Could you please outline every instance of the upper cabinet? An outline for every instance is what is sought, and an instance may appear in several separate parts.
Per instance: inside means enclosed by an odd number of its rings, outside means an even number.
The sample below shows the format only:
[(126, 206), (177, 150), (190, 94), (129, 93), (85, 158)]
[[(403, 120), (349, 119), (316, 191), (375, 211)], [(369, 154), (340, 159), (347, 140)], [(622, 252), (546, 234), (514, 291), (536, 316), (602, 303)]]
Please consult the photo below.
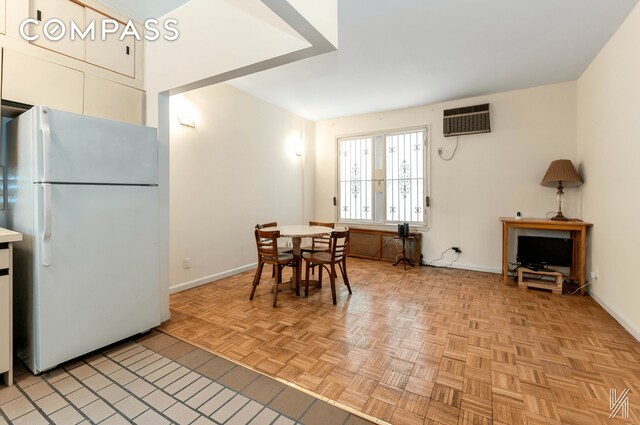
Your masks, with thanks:
[(117, 32), (107, 35), (105, 40), (97, 36), (95, 40), (86, 42), (86, 61), (96, 65), (131, 77), (135, 77), (135, 38), (131, 36), (125, 37), (122, 41), (120, 40), (122, 33), (125, 29), (125, 25), (110, 18), (92, 9), (86, 8), (86, 22), (96, 22), (98, 28), (102, 20), (110, 20), (114, 23), (108, 22), (109, 27), (117, 25)]
[(4, 49), (4, 54), (2, 78), (2, 98), (8, 100), (29, 105), (43, 105), (70, 112), (83, 113), (84, 73), (75, 70), (9, 49)]
[[(85, 28), (85, 8), (82, 6), (70, 0), (29, 0), (30, 12), (30, 18), (38, 20), (41, 24), (28, 26), (32, 36), (38, 36), (38, 40), (32, 41), (33, 44), (82, 60), (84, 59), (84, 41), (78, 37), (73, 42), (69, 34), (72, 20), (79, 28)], [(64, 23), (64, 30), (58, 23), (52, 23), (51, 19), (58, 19)], [(54, 41), (50, 38), (55, 38), (63, 32), (67, 33), (59, 41)], [(53, 37), (47, 37), (43, 34), (46, 28)]]
[[(128, 18), (114, 11), (108, 12), (96, 0), (0, 0), (0, 34), (0, 60), (5, 59), (0, 65), (1, 100), (11, 101), (27, 105), (44, 105), (57, 109), (138, 124), (144, 123), (144, 102), (145, 94), (143, 90), (144, 48), (144, 30), (139, 23), (130, 23)], [(102, 28), (106, 28), (104, 41)], [(36, 36), (37, 40), (28, 40)]]
[(0, 33), (2, 34), (6, 34), (6, 0), (0, 0)]
[(90, 75), (86, 75), (84, 83), (84, 113), (88, 115), (137, 124), (144, 123), (143, 108), (144, 92), (136, 89), (97, 77)]

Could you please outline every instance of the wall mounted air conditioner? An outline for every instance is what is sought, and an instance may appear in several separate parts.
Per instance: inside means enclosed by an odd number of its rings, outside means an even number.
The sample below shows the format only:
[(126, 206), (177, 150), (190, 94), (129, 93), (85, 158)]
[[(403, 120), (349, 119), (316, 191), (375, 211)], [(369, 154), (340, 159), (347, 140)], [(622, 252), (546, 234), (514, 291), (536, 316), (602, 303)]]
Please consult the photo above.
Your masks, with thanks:
[(486, 133), (491, 132), (489, 104), (483, 104), (446, 110), (445, 109), (444, 114), (443, 128), (445, 137), (482, 133)]

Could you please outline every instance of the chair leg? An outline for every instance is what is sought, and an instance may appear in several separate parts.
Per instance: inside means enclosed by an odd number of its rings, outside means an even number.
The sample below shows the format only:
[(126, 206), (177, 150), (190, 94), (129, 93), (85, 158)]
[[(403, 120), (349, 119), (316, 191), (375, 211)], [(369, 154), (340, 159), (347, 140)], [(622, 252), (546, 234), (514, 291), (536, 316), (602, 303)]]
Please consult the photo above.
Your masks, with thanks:
[(311, 265), (310, 261), (306, 261), (305, 274), (305, 298), (308, 298), (309, 294), (309, 281), (310, 267), (311, 269), (310, 263)]
[(273, 307), (274, 309), (277, 305), (278, 287), (281, 280), (281, 270), (278, 266), (278, 269), (276, 273), (274, 289), (273, 302)]
[(352, 294), (352, 292), (349, 281), (347, 276), (346, 269), (346, 264), (338, 263), (341, 273), (343, 277), (344, 282), (348, 289), (349, 294)]
[(317, 264), (318, 270), (318, 287), (321, 288), (322, 286), (323, 267), (321, 264)]
[(276, 265), (273, 265), (272, 268), (272, 278), (275, 278), (276, 269)]
[(334, 263), (333, 265), (332, 263), (330, 271), (329, 269), (328, 271), (330, 275), (330, 279), (332, 294), (333, 301), (333, 305), (337, 305), (337, 301), (336, 286), (335, 284), (336, 280), (336, 273)]
[(250, 300), (253, 300), (254, 298), (255, 293), (260, 280), (262, 272), (264, 265), (264, 263), (260, 262), (256, 271), (253, 282), (252, 287), (251, 295), (250, 296)]

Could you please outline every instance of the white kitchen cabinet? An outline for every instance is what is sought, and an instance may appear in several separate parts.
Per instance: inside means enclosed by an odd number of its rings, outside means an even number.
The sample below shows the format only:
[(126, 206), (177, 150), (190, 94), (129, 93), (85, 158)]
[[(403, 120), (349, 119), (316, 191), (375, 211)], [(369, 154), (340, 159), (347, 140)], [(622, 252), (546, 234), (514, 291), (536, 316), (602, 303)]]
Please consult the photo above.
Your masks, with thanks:
[(133, 88), (129, 87), (101, 78), (87, 74), (85, 77), (85, 90), (84, 113), (88, 115), (115, 120), (123, 121), (135, 124), (143, 124), (143, 104), (144, 92)]
[(0, 0), (0, 33), (5, 34), (6, 34), (6, 0)]
[[(82, 6), (70, 0), (30, 0), (30, 18), (36, 19), (40, 21), (40, 25), (29, 25), (31, 35), (39, 35), (38, 39), (31, 43), (81, 60), (84, 60), (84, 41), (78, 37), (73, 42), (69, 34), (72, 21), (76, 23), (81, 29), (85, 29), (85, 8)], [(60, 41), (50, 41), (44, 34), (45, 24), (54, 17), (64, 22), (66, 29), (66, 35)], [(51, 26), (52, 31), (57, 26)]]
[(26, 55), (10, 49), (4, 49), (2, 84), (2, 99), (30, 105), (42, 105), (61, 110), (83, 114), (84, 73), (32, 56)]
[[(121, 42), (120, 38), (125, 28), (124, 24), (118, 22), (118, 33), (108, 34), (104, 40), (99, 37), (92, 41), (87, 39), (85, 48), (86, 54), (86, 61), (93, 64), (125, 75), (131, 77), (135, 77), (135, 37), (131, 36), (127, 36)], [(112, 19), (92, 9), (86, 8), (86, 22), (96, 21), (96, 28), (101, 27), (101, 22), (106, 19)]]
[(13, 249), (12, 242), (16, 242), (22, 240), (22, 234), (4, 229), (0, 229), (0, 378), (4, 377), (5, 385), (12, 386), (13, 376), (13, 297), (12, 277), (13, 273), (12, 269)]

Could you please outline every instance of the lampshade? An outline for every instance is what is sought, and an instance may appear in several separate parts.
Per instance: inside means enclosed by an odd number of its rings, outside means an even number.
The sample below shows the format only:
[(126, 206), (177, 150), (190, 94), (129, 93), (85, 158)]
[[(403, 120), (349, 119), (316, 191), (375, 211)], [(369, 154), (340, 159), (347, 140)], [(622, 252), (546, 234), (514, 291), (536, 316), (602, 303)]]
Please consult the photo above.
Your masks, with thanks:
[(582, 179), (578, 173), (570, 160), (561, 159), (559, 160), (552, 161), (541, 183), (541, 185), (549, 187), (557, 187), (560, 181), (563, 187), (576, 187), (582, 185), (583, 183)]

